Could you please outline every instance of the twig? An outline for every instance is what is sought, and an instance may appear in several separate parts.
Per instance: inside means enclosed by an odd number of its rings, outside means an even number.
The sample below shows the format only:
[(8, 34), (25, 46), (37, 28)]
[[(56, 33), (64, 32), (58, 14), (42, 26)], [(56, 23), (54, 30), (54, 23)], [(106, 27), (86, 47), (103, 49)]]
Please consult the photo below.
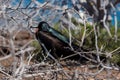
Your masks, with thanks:
[(10, 78), (12, 78), (12, 76), (0, 69), (0, 73), (1, 73), (9, 77)]
[(119, 72), (120, 69), (116, 67), (105, 66), (103, 63), (100, 63), (101, 66), (106, 69), (114, 70), (118, 70)]
[(98, 42), (98, 38), (96, 28), (98, 26), (94, 25), (93, 28), (94, 28), (95, 40), (95, 44), (97, 52), (97, 59), (99, 63), (100, 61), (99, 51)]
[[(34, 48), (32, 47), (28, 47), (30, 48), (27, 48), (21, 51), (16, 52), (15, 55), (20, 55), (18, 54), (24, 53), (25, 55), (25, 52), (34, 50)], [(2, 57), (1, 56), (0, 61), (5, 60), (13, 56), (14, 55), (10, 54), (4, 57)]]
[(48, 72), (53, 72), (64, 71), (62, 69), (59, 69), (55, 70), (43, 70), (37, 73), (33, 74), (23, 74), (23, 77), (27, 78), (31, 77), (40, 76), (38, 75), (43, 75), (44, 73), (45, 71), (45, 73)]
[(19, 8), (23, 0), (20, 0), (20, 1), (17, 7), (15, 8), (18, 9)]
[(113, 54), (115, 52), (120, 49), (120, 47), (117, 48), (108, 54)]
[[(105, 8), (105, 4), (104, 2), (104, 7), (103, 8), (104, 12), (104, 16), (102, 21), (104, 26), (106, 29), (110, 37), (112, 37), (112, 35), (109, 28), (106, 23), (107, 14), (107, 10)], [(101, 9), (102, 9), (102, 8), (101, 7)]]
[(114, 11), (114, 15), (115, 27), (115, 36), (114, 34), (115, 38), (115, 41), (116, 43), (118, 38), (117, 33), (117, 29), (118, 31), (117, 24), (118, 24), (117, 19), (117, 15), (116, 10), (113, 4), (111, 2), (110, 4), (111, 6)]
[(84, 18), (84, 31), (82, 37), (80, 46), (82, 47), (83, 45), (86, 34), (87, 29), (86, 28), (86, 22)]

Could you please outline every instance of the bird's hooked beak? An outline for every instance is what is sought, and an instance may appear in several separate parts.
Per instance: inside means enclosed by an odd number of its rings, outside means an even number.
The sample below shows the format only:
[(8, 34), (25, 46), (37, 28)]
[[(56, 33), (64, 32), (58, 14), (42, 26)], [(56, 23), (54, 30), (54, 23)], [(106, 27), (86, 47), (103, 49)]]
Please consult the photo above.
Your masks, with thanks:
[(34, 27), (30, 26), (30, 29), (32, 33), (37, 33), (39, 29), (37, 28), (39, 27)]

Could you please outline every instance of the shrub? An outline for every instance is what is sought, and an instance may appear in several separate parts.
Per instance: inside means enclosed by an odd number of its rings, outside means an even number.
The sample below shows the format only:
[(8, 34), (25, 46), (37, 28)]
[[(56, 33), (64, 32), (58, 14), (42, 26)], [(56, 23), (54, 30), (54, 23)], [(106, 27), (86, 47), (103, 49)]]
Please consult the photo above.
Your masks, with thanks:
[(41, 62), (43, 60), (44, 56), (42, 52), (42, 49), (38, 41), (33, 41), (31, 44), (31, 46), (35, 47), (35, 51), (34, 49), (33, 54), (35, 54), (34, 59)]

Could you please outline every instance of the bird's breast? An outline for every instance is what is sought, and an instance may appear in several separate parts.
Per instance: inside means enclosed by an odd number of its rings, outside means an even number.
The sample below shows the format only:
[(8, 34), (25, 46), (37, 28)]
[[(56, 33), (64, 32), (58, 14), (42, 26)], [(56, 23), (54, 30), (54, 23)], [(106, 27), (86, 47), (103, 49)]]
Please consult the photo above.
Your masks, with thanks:
[(64, 46), (68, 46), (62, 42), (58, 39), (50, 34), (50, 33), (39, 31), (39, 33), (37, 33), (37, 36), (44, 45), (48, 48), (54, 48), (52, 47), (57, 48), (62, 48)]

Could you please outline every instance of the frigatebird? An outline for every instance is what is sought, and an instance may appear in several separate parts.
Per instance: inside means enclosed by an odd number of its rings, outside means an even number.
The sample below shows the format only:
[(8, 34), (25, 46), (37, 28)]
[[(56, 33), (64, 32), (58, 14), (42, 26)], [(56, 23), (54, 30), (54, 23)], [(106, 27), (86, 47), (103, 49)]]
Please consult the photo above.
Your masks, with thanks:
[[(40, 44), (44, 52), (46, 52), (46, 49), (49, 53), (50, 51), (50, 53), (53, 57), (57, 59), (62, 58), (68, 57), (68, 55), (70, 58), (74, 58), (73, 57), (75, 58), (77, 59), (80, 58), (80, 57), (81, 56), (74, 51), (79, 50), (80, 52), (81, 48), (79, 46), (73, 43), (72, 42), (70, 47), (70, 43), (69, 38), (64, 35), (60, 32), (56, 30), (47, 23), (48, 22), (43, 21), (42, 22), (41, 21), (37, 27), (32, 27), (30, 28), (34, 28), (34, 32), (36, 37)], [(73, 56), (71, 57), (70, 56)]]

